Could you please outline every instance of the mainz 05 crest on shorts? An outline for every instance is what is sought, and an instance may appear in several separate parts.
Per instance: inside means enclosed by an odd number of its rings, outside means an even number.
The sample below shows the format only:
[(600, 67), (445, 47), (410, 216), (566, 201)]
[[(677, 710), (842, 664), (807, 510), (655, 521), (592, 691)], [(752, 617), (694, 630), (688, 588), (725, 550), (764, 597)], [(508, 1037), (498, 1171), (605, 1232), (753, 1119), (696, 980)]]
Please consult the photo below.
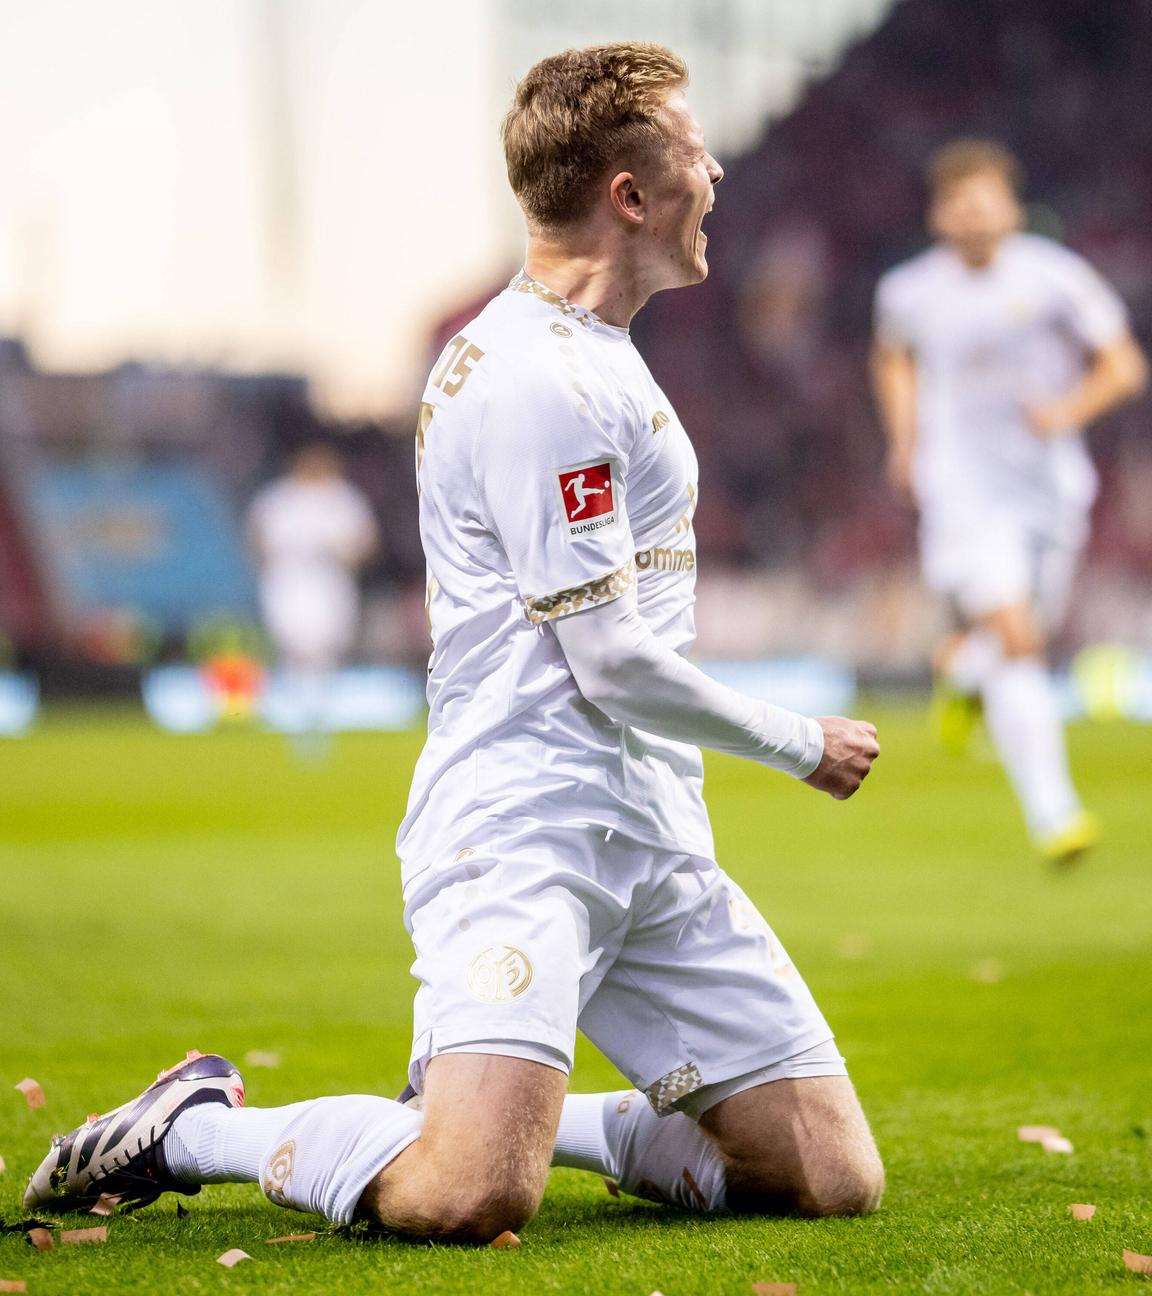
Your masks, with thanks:
[(574, 466), (559, 472), (557, 476), (568, 538), (576, 538), (591, 535), (615, 523), (617, 517), (612, 460)]
[(505, 945), (494, 945), (478, 953), (468, 966), (466, 973), (467, 988), (475, 998), (492, 1003), (505, 1002), (518, 997), (528, 990), (533, 981), (533, 967), (526, 954), (517, 948)]

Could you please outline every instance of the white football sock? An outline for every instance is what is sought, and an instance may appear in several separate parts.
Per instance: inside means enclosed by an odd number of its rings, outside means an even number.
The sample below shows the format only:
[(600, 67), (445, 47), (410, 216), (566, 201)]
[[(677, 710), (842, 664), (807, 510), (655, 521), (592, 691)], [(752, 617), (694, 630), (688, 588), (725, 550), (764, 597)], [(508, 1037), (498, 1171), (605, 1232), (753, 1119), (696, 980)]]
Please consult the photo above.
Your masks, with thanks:
[(232, 1108), (217, 1104), (204, 1104), (189, 1109), (176, 1118), (163, 1141), (164, 1158), (172, 1176), (186, 1183), (258, 1182), (261, 1157), (282, 1127), (290, 1108)]
[(993, 632), (978, 628), (969, 631), (949, 656), (944, 675), (957, 691), (966, 694), (976, 694), (980, 692), (989, 675), (1001, 659), (1001, 650), (999, 640)]
[(553, 1152), (552, 1165), (584, 1170), (610, 1177), (614, 1175), (605, 1130), (604, 1109), (606, 1096), (602, 1093), (570, 1094), (565, 1097)]
[(989, 674), (983, 685), (984, 710), (987, 727), (1021, 804), (1033, 838), (1042, 838), (1065, 828), (1082, 808), (1070, 778), (1064, 733), (1055, 691), (1045, 666), (1037, 657), (1004, 659)]
[(726, 1188), (723, 1162), (714, 1144), (691, 1118), (678, 1112), (658, 1118), (642, 1094), (635, 1090), (596, 1095), (570, 1095), (566, 1098), (560, 1122), (553, 1164), (589, 1170), (614, 1178), (622, 1191), (652, 1200), (658, 1200), (692, 1210), (715, 1211), (724, 1210)]
[(164, 1156), (174, 1177), (191, 1183), (259, 1182), (268, 1199), (276, 1204), (321, 1214), (334, 1223), (351, 1224), (360, 1197), (373, 1177), (419, 1136), (423, 1118), (419, 1112), (386, 1098), (364, 1094), (315, 1099), (279, 1108), (227, 1108), (219, 1104), (196, 1107), (178, 1117), (164, 1140)]
[[(391, 1100), (374, 1096), (351, 1095), (312, 1100), (270, 1109), (202, 1105), (180, 1115), (164, 1139), (165, 1158), (172, 1176), (189, 1183), (258, 1182), (273, 1203), (321, 1214), (336, 1223), (350, 1223), (362, 1193), (374, 1176), (419, 1136), (422, 1114)], [(711, 1141), (688, 1116), (678, 1113), (658, 1118), (638, 1091), (570, 1095), (565, 1099), (552, 1164), (593, 1171), (615, 1179), (624, 1192), (693, 1209), (716, 1211), (724, 1208), (725, 1187), (723, 1162)]]

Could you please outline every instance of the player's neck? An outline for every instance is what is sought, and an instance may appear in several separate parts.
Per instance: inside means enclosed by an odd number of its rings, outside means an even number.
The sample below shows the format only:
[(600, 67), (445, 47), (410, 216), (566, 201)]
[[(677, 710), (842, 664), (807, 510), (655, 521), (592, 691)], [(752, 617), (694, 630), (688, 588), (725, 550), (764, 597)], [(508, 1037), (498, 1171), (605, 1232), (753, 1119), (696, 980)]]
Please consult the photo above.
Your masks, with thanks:
[(524, 268), (531, 277), (568, 300), (589, 310), (606, 323), (626, 329), (651, 294), (641, 284), (637, 275), (617, 257), (598, 249), (582, 249), (533, 235), (529, 241)]
[(956, 254), (967, 268), (972, 271), (981, 271), (989, 269), (997, 260), (1004, 240), (1001, 239), (991, 243), (963, 244), (956, 242), (951, 245)]

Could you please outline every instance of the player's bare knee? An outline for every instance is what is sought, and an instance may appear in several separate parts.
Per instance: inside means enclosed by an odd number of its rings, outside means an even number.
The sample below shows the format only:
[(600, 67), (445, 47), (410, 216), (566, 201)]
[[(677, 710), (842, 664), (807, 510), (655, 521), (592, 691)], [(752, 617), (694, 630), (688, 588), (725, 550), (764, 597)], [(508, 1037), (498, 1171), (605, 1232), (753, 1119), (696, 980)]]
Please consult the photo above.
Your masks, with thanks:
[(436, 1207), (436, 1227), (431, 1235), (443, 1240), (465, 1243), (487, 1243), (504, 1231), (520, 1229), (534, 1215), (539, 1203), (539, 1194), (524, 1187), (503, 1185), (498, 1188), (458, 1189), (447, 1195)]
[(527, 1187), (494, 1186), (481, 1183), (459, 1183), (438, 1186), (398, 1200), (398, 1195), (385, 1184), (381, 1175), (369, 1185), (361, 1199), (357, 1217), (412, 1238), (464, 1243), (487, 1243), (504, 1231), (519, 1229), (532, 1217), (539, 1205), (540, 1193)]
[(873, 1213), (879, 1206), (883, 1196), (885, 1181), (883, 1166), (878, 1157), (838, 1165), (806, 1186), (797, 1196), (797, 1213), (814, 1218), (827, 1217), (860, 1216)]
[(983, 624), (994, 633), (1004, 657), (1014, 659), (1043, 655), (1046, 646), (1043, 632), (1032, 610), (1023, 606), (1013, 606), (994, 614)]
[(1002, 640), (1002, 648), (1003, 656), (1008, 660), (1019, 660), (1043, 656), (1045, 649), (1045, 644), (1040, 634), (1025, 634), (1021, 633)]
[(782, 1172), (778, 1165), (761, 1169), (732, 1166), (729, 1172), (728, 1206), (735, 1211), (775, 1216), (794, 1215), (811, 1218), (868, 1215), (877, 1209), (883, 1196), (885, 1178), (882, 1163), (874, 1150), (859, 1155), (798, 1165)]

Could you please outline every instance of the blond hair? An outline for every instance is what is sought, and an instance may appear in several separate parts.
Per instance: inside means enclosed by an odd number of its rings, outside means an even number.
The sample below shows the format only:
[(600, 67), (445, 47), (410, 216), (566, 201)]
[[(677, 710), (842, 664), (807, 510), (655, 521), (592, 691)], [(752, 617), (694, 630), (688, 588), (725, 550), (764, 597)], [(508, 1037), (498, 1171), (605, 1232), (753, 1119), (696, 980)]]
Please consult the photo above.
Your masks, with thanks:
[(643, 43), (617, 43), (567, 50), (536, 63), (518, 84), (513, 104), (503, 121), (502, 132), (509, 181), (530, 223), (545, 229), (562, 228), (583, 218), (591, 206), (595, 185), (612, 163), (637, 163), (663, 148), (667, 141), (657, 114), (669, 94), (687, 84), (689, 71), (680, 57), (661, 45)]
[(926, 183), (933, 196), (955, 183), (974, 175), (992, 172), (1001, 175), (1015, 193), (1019, 194), (1023, 181), (1023, 169), (1019, 161), (1011, 151), (993, 139), (967, 137), (950, 142), (934, 152), (929, 159), (925, 172)]

